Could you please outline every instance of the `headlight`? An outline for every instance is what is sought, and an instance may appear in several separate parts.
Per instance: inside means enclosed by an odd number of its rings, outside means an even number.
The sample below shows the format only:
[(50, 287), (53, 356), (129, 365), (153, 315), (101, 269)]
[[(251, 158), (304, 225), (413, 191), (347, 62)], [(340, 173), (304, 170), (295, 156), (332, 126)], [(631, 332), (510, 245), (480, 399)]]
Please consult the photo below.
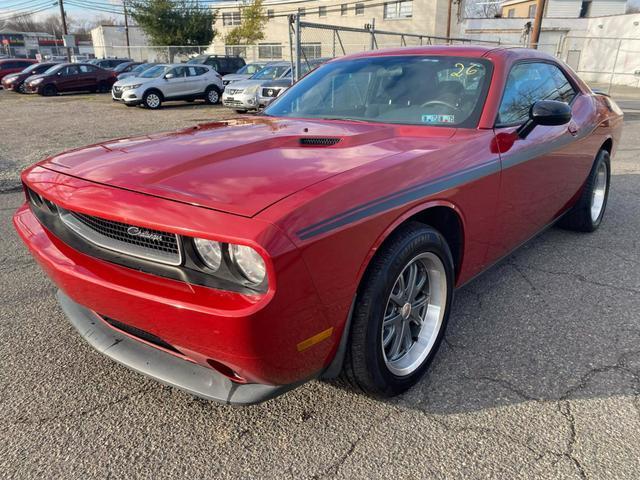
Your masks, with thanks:
[(3, 80), (8, 83), (12, 83), (13, 82), (17, 79), (18, 75), (8, 75), (10, 76), (5, 76)]
[(194, 244), (197, 252), (204, 264), (213, 271), (217, 271), (220, 267), (222, 258), (222, 251), (220, 243), (215, 241), (198, 238), (194, 238)]
[(43, 80), (43, 78), (39, 78), (34, 80), (28, 83), (32, 84), (30, 85), (35, 85), (41, 83)]
[(137, 84), (135, 85), (123, 86), (122, 89), (124, 91), (140, 88), (141, 84)]
[(259, 284), (263, 282), (266, 274), (266, 269), (264, 261), (258, 252), (251, 247), (240, 245), (229, 245), (230, 254), (231, 260), (245, 278), (254, 284)]

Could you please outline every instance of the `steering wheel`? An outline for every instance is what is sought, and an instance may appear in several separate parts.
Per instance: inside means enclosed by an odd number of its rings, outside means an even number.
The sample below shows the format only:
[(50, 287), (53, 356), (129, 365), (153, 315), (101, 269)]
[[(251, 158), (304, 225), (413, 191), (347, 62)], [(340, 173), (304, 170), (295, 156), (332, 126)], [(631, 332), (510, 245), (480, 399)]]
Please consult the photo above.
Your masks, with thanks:
[(428, 101), (422, 104), (421, 107), (425, 107), (431, 105), (443, 105), (450, 108), (455, 110), (459, 110), (459, 108), (446, 102), (438, 100), (431, 100), (433, 101)]

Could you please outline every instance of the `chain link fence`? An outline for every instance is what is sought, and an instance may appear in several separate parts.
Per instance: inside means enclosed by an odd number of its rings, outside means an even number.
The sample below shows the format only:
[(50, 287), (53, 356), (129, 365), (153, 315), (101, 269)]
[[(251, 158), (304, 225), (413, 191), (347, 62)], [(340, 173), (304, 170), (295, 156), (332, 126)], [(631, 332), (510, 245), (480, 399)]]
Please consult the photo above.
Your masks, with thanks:
[(589, 37), (571, 36), (565, 36), (559, 43), (557, 56), (570, 66), (588, 83), (594, 88), (600, 88), (611, 94), (626, 92), (640, 88), (640, 38)]

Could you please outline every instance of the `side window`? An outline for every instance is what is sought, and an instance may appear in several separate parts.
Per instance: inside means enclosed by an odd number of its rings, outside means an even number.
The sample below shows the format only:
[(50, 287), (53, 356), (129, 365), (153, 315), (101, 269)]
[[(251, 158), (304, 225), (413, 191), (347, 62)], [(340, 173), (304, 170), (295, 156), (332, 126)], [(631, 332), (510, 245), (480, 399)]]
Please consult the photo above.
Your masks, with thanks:
[(92, 66), (86, 65), (81, 65), (79, 66), (81, 74), (82, 73), (94, 73), (96, 70), (96, 68)]
[(201, 75), (207, 70), (201, 67), (197, 67), (189, 66), (190, 67), (185, 67), (187, 74), (188, 77), (195, 77)]
[(172, 73), (174, 73), (175, 77), (185, 77), (186, 72), (186, 68), (184, 67), (177, 67), (173, 69)]
[(528, 119), (530, 107), (538, 100), (554, 100), (568, 102), (575, 96), (575, 91), (562, 72), (556, 66), (546, 63), (522, 63), (514, 66), (509, 74), (500, 106), (497, 123), (503, 125), (522, 123)]
[(63, 72), (63, 76), (67, 76), (74, 75), (78, 74), (79, 72), (78, 66), (72, 65), (74, 66), (69, 66), (64, 69)]

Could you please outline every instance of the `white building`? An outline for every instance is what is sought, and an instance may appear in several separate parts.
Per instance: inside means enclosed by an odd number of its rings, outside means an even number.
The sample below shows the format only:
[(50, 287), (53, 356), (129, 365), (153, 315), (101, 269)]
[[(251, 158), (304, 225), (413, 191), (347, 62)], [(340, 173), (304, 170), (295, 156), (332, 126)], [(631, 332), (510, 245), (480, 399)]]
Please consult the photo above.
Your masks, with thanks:
[[(227, 48), (227, 52), (243, 55), (251, 60), (289, 58), (289, 25), (287, 16), (294, 13), (300, 13), (302, 21), (347, 27), (364, 28), (365, 24), (370, 24), (375, 20), (375, 28), (379, 30), (437, 36), (446, 36), (449, 0), (400, 0), (383, 3), (376, 0), (304, 0), (264, 0), (263, 7), (268, 20), (264, 30), (265, 38), (256, 46), (234, 48)], [(341, 42), (346, 52), (359, 51), (369, 47), (369, 41), (366, 35), (355, 33), (342, 33), (339, 40), (333, 39), (333, 32), (328, 30), (322, 31), (309, 29), (302, 34), (302, 47), (307, 57), (334, 56), (335, 48), (327, 46)], [(242, 3), (237, 1), (222, 1), (214, 4), (218, 15), (213, 26), (217, 33), (214, 43), (215, 53), (225, 53), (225, 38), (229, 31), (241, 24), (241, 11)], [(383, 47), (384, 38), (381, 37), (378, 46)]]
[[(124, 26), (110, 25), (101, 25), (91, 30), (91, 35), (96, 58), (105, 58), (109, 57), (120, 58), (133, 57), (137, 58), (141, 55), (146, 59), (146, 50), (139, 47), (149, 46), (149, 39), (140, 26), (129, 26), (129, 45), (134, 47), (127, 50), (126, 30)], [(128, 53), (131, 49), (131, 54)]]

